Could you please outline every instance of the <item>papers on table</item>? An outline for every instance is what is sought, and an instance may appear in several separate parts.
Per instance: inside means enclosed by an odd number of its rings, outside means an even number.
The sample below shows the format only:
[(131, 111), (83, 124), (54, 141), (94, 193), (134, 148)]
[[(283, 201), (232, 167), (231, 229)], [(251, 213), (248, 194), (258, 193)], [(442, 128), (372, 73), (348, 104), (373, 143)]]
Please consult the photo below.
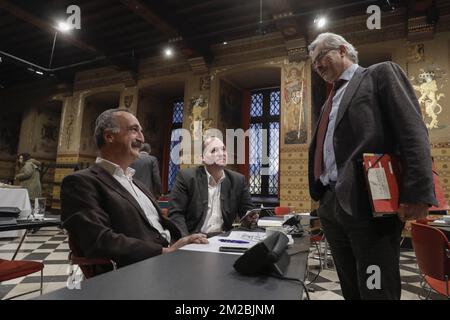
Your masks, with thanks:
[(268, 217), (260, 218), (258, 221), (258, 227), (266, 228), (267, 227), (279, 227), (281, 228), (284, 222), (284, 218), (280, 216), (278, 217)]
[[(250, 248), (256, 244), (264, 240), (266, 236), (266, 232), (258, 232), (236, 231), (232, 231), (229, 236), (217, 236), (209, 238), (209, 244), (191, 244), (181, 247), (180, 250), (196, 251), (203, 252), (223, 253), (226, 254), (242, 255), (242, 253), (226, 252), (220, 252), (219, 250), (221, 246), (227, 247)], [(288, 245), (290, 245), (294, 242), (292, 236), (288, 235), (289, 241)], [(234, 243), (231, 241), (236, 241), (239, 243)], [(221, 242), (225, 240), (226, 242)]]
[(438, 219), (440, 220), (434, 220), (433, 223), (436, 223), (446, 225), (444, 224), (450, 225), (450, 220), (444, 220)]
[[(184, 250), (206, 252), (211, 252), (220, 253), (219, 249), (221, 246), (232, 247), (249, 248), (264, 239), (266, 233), (256, 232), (232, 231), (228, 237), (220, 236), (216, 236), (209, 238), (209, 244), (191, 244), (184, 246), (179, 249)], [(230, 240), (245, 241), (245, 243), (238, 243), (222, 242), (219, 240)], [(231, 253), (227, 252), (226, 254), (234, 254), (240, 255), (243, 253)]]

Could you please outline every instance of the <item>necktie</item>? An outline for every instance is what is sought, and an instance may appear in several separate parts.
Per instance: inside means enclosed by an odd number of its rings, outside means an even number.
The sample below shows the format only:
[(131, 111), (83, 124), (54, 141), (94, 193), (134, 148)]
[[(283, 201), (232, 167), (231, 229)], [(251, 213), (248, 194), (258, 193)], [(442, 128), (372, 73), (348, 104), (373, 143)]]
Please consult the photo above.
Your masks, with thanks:
[(333, 87), (327, 100), (324, 107), (325, 108), (319, 121), (316, 139), (316, 145), (314, 159), (314, 176), (316, 181), (320, 179), (320, 177), (323, 172), (323, 147), (329, 121), (329, 116), (331, 112), (332, 106), (333, 98), (337, 90), (348, 80), (340, 79), (334, 83), (333, 82)]

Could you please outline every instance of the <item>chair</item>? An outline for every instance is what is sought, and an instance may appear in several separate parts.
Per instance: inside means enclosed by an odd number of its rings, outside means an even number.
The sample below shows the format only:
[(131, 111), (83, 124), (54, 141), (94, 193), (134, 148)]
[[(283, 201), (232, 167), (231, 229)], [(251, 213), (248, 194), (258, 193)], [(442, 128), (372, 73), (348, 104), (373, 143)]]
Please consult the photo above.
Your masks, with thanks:
[(95, 268), (96, 265), (111, 265), (113, 270), (117, 269), (116, 263), (112, 260), (104, 258), (89, 258), (83, 257), (75, 242), (75, 237), (69, 234), (68, 238), (69, 248), (70, 249), (69, 256), (70, 270), (69, 279), (74, 276), (74, 270), (73, 266), (78, 265), (83, 272), (84, 278), (88, 279), (96, 275)]
[(447, 238), (444, 233), (440, 230), (431, 226), (424, 224), (413, 222), (411, 224), (411, 233), (413, 245), (418, 265), (421, 273), (429, 287), (431, 288), (426, 297), (427, 299), (431, 293), (431, 289), (435, 291), (439, 294), (444, 296), (450, 299), (450, 285), (449, 281), (450, 271), (450, 245)]
[[(400, 242), (400, 246), (402, 246), (406, 238), (410, 237), (411, 231), (411, 222), (407, 222), (404, 227), (402, 234), (402, 237)], [(432, 222), (438, 218), (434, 217), (426, 216), (428, 217), (417, 219), (415, 221), (416, 223), (428, 225), (431, 221)]]
[(290, 213), (291, 211), (292, 210), (288, 207), (284, 207), (278, 206), (279, 207), (275, 207), (274, 212), (276, 216), (282, 215), (286, 215)]
[(40, 262), (20, 260), (8, 260), (0, 259), (0, 282), (7, 281), (13, 279), (25, 276), (40, 271), (40, 288), (35, 290), (30, 291), (13, 296), (7, 299), (12, 299), (21, 296), (39, 291), (42, 296), (43, 284), (43, 272), (44, 264)]

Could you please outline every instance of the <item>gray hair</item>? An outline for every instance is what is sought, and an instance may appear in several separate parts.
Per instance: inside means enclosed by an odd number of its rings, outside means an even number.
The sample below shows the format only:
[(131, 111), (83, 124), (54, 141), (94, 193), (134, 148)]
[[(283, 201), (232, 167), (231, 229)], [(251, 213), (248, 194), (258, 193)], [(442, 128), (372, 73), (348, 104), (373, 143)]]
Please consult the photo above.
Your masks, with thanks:
[(325, 49), (337, 49), (341, 44), (347, 48), (347, 55), (351, 61), (358, 64), (358, 53), (354, 46), (348, 42), (345, 38), (337, 34), (331, 33), (320, 33), (316, 38), (308, 47), (309, 54), (311, 55), (314, 50), (319, 44), (323, 44)]
[(109, 109), (100, 114), (97, 118), (95, 124), (94, 136), (96, 143), (98, 149), (101, 149), (106, 143), (104, 136), (104, 131), (109, 131), (113, 133), (117, 133), (120, 132), (120, 128), (115, 116), (115, 112), (126, 112), (131, 113), (129, 110), (123, 109), (115, 108), (117, 109)]

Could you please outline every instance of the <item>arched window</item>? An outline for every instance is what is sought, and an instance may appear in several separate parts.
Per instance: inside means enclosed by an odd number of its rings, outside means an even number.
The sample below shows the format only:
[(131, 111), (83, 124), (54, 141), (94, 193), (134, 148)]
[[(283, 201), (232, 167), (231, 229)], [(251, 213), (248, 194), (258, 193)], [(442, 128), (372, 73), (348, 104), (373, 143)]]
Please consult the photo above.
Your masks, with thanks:
[(249, 174), (250, 194), (260, 196), (278, 196), (279, 190), (279, 149), (280, 91), (278, 87), (273, 89), (257, 90), (252, 91), (251, 95), (250, 112), (249, 161)]

